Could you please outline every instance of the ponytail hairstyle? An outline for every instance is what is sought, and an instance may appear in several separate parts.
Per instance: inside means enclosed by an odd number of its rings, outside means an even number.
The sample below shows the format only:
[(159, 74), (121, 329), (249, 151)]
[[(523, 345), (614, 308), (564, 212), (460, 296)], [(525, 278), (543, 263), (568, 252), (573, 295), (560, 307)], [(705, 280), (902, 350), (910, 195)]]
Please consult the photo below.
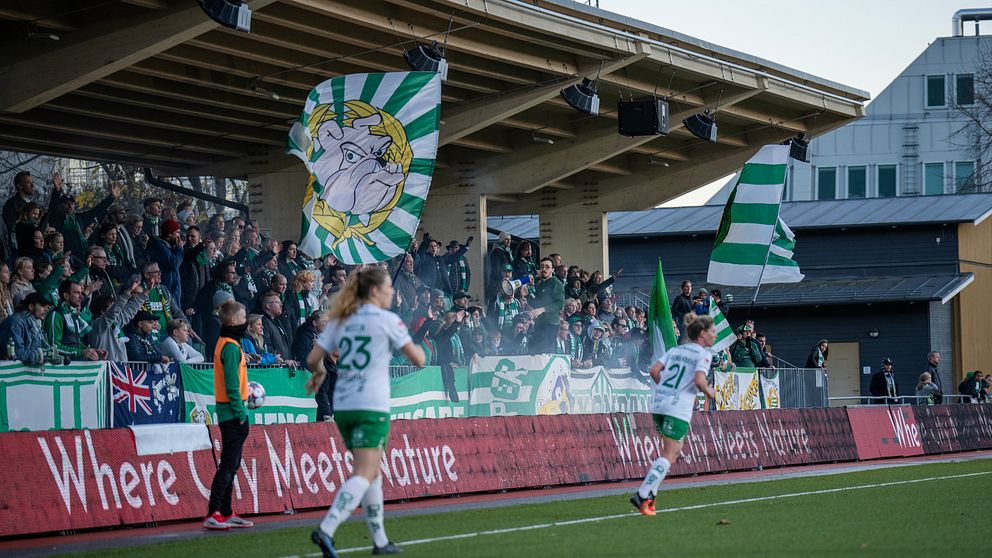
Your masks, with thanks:
[(919, 381), (916, 387), (916, 390), (921, 390), (926, 382), (932, 381), (931, 375), (927, 372), (923, 372), (919, 377)]
[(377, 267), (356, 270), (350, 274), (341, 289), (332, 300), (331, 307), (328, 313), (328, 318), (342, 320), (354, 314), (362, 302), (368, 300), (373, 288), (383, 285), (388, 277), (388, 273), (382, 268)]
[(698, 339), (699, 335), (714, 325), (713, 319), (707, 315), (698, 316), (697, 314), (690, 312), (684, 316), (683, 322), (686, 333), (690, 340), (694, 341)]

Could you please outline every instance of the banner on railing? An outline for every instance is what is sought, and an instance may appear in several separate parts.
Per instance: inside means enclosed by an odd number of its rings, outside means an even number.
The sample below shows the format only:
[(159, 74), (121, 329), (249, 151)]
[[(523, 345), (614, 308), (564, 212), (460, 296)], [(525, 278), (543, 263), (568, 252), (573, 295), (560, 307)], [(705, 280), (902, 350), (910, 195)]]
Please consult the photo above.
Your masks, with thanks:
[(645, 379), (627, 369), (609, 369), (602, 367), (574, 370), (565, 355), (544, 354), (540, 355), (485, 357), (472, 364), (470, 377), (471, 393), (468, 411), (470, 416), (548, 415), (617, 412), (644, 412), (649, 408), (653, 390)]
[[(248, 380), (260, 383), (266, 390), (266, 399), (263, 407), (248, 411), (250, 425), (315, 422), (316, 418), (316, 399), (306, 394), (305, 385), (311, 374), (307, 370), (279, 368), (248, 368)], [(217, 424), (214, 393), (214, 368), (201, 369), (185, 364), (180, 365), (185, 405), (185, 422)]]
[(754, 368), (739, 368), (731, 372), (723, 372), (718, 370), (714, 372), (717, 410), (753, 410), (761, 408), (760, 385), (759, 375)]
[(106, 424), (108, 407), (105, 362), (75, 363), (68, 366), (26, 366), (18, 362), (5, 362), (0, 365), (0, 432), (28, 430), (70, 429), (75, 428), (103, 428)]
[(781, 408), (781, 391), (778, 371), (770, 371), (767, 376), (759, 371), (758, 376), (760, 381), (761, 391), (761, 400), (763, 409), (777, 409)]
[(184, 422), (178, 364), (168, 365), (157, 364), (151, 365), (109, 362), (108, 367), (113, 410), (111, 426), (118, 427), (147, 424), (160, 424)]
[(455, 386), (459, 396), (459, 402), (452, 402), (449, 398), (443, 382), (441, 368), (437, 366), (429, 366), (391, 380), (391, 415), (393, 419), (409, 419), (463, 417), (467, 415), (468, 407), (468, 368), (455, 369)]

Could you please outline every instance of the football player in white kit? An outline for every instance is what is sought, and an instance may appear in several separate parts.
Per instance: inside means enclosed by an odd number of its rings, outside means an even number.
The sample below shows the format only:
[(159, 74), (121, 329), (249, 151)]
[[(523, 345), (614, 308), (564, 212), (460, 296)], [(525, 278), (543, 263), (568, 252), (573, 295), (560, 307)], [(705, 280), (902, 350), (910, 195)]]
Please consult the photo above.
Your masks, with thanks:
[(392, 353), (400, 350), (414, 366), (424, 366), (424, 351), (412, 342), (406, 326), (397, 315), (389, 311), (394, 293), (388, 273), (379, 267), (354, 271), (333, 300), (326, 325), (307, 358), (308, 367), (315, 372), (307, 384), (308, 393), (314, 393), (321, 386), (325, 373), (324, 358), (329, 355), (336, 360), (338, 374), (333, 396), (334, 420), (340, 431), (346, 447), (354, 455), (354, 474), (339, 488), (332, 505), (310, 539), (322, 549), (324, 558), (337, 558), (333, 538), (336, 529), (361, 504), (364, 509), (373, 543), (373, 554), (394, 554), (402, 551), (386, 538), (383, 522), (383, 495), (380, 465), (388, 438), (390, 426), (390, 388), (389, 365)]
[(715, 398), (715, 390), (706, 382), (712, 356), (708, 348), (712, 346), (717, 336), (712, 318), (689, 313), (684, 318), (684, 329), (690, 342), (670, 349), (650, 368), (649, 372), (655, 383), (652, 411), (655, 426), (662, 438), (663, 446), (660, 457), (652, 463), (646, 477), (637, 491), (630, 499), (632, 505), (644, 515), (655, 516), (655, 500), (658, 487), (679, 455), (690, 426), (691, 416), (695, 406), (697, 391), (704, 391), (709, 398)]

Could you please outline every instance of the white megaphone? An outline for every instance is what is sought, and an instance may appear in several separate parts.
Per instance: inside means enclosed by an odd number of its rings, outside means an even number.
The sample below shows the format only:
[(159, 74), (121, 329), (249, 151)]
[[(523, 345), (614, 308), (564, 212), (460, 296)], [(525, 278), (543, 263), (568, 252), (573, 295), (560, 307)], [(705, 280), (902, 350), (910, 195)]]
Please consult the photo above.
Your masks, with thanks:
[(502, 292), (507, 296), (512, 296), (516, 289), (524, 285), (530, 284), (532, 279), (530, 275), (526, 275), (516, 279), (504, 279), (501, 284)]

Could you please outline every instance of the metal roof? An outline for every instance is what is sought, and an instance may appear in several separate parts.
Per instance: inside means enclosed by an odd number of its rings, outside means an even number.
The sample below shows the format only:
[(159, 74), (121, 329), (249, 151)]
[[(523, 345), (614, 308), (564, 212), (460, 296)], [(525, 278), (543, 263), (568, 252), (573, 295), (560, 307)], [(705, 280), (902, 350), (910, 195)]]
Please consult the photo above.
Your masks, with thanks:
[[(923, 302), (940, 301), (946, 303), (974, 281), (973, 273), (956, 274), (946, 274), (848, 278), (838, 279), (806, 279), (799, 283), (762, 285), (756, 304), (761, 307), (855, 304), (895, 302)], [(692, 280), (694, 288), (719, 289), (732, 308), (740, 308), (749, 306), (754, 293), (754, 287), (736, 287), (708, 284), (703, 276), (688, 276), (665, 282), (671, 298), (678, 295), (682, 278)], [(645, 276), (624, 276), (622, 286), (617, 287), (623, 291), (649, 291), (652, 278)]]
[[(968, 194), (789, 202), (782, 204), (781, 217), (792, 229), (805, 229), (925, 224), (932, 223), (980, 223), (992, 214), (992, 193)], [(712, 233), (717, 229), (724, 206), (711, 205), (698, 207), (660, 208), (643, 211), (611, 212), (609, 216), (609, 235), (613, 237), (634, 236), (649, 236)], [(538, 238), (537, 216), (491, 217), (488, 222), (490, 227), (524, 238)]]
[[(938, 301), (946, 303), (972, 282), (975, 276), (971, 273), (957, 274), (907, 276), (896, 276), (847, 279), (805, 280), (799, 283), (762, 285), (756, 306), (770, 306), (896, 302), (919, 301), (923, 302)], [(734, 300), (732, 307), (749, 305), (755, 289), (742, 287), (719, 287), (723, 293), (732, 293)], [(672, 284), (669, 288), (677, 290), (679, 285)]]

